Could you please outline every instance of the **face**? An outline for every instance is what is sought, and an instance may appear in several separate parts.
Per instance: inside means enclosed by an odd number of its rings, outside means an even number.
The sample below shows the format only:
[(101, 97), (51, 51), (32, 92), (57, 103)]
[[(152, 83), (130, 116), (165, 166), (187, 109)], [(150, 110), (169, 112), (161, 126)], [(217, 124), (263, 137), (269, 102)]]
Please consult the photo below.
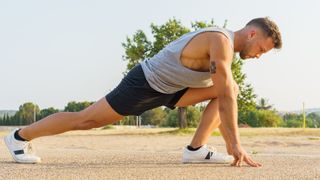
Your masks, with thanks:
[(259, 29), (255, 29), (249, 31), (247, 39), (243, 48), (240, 52), (240, 56), (242, 59), (257, 58), (261, 57), (261, 55), (267, 52), (273, 48), (274, 46), (273, 41), (271, 37), (266, 37)]

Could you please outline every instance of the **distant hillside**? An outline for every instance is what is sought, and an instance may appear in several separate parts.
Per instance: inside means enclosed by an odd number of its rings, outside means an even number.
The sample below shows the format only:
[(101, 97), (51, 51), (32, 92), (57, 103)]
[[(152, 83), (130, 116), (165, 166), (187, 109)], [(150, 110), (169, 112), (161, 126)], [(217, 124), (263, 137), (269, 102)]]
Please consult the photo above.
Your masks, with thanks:
[(18, 111), (14, 110), (0, 110), (0, 117), (2, 117), (6, 114), (9, 114), (7, 115), (12, 116)]
[[(315, 113), (319, 115), (320, 115), (320, 108), (310, 108), (305, 110), (306, 112), (306, 114)], [(294, 111), (285, 111), (279, 113), (281, 114), (291, 113), (298, 114), (302, 114), (302, 110), (298, 110)]]

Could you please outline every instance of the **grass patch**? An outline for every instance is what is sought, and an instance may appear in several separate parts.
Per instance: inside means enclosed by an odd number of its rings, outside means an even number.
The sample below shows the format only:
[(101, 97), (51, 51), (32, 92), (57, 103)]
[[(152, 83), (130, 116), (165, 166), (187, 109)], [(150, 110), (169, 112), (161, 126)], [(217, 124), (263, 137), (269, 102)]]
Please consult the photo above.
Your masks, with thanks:
[(221, 133), (219, 131), (215, 131), (210, 135), (213, 136), (221, 136)]
[(240, 136), (254, 137), (255, 136), (320, 136), (320, 129), (312, 128), (305, 128), (307, 129), (299, 128), (241, 128), (239, 129), (240, 133)]
[[(167, 131), (160, 132), (157, 134), (161, 134), (176, 135), (191, 135), (195, 133), (196, 129), (197, 128), (186, 128), (182, 129), (176, 128), (178, 129), (175, 129)], [(219, 131), (215, 131), (210, 135), (213, 136), (221, 136), (221, 133)]]
[(309, 137), (308, 140), (320, 140), (320, 137)]
[(179, 129), (180, 128), (172, 130), (161, 132), (159, 132), (159, 134), (163, 134), (176, 135), (185, 135), (192, 134), (194, 133), (196, 129), (194, 128), (187, 128)]
[(112, 125), (108, 125), (104, 126), (103, 128), (100, 128), (103, 130), (114, 129), (116, 128)]

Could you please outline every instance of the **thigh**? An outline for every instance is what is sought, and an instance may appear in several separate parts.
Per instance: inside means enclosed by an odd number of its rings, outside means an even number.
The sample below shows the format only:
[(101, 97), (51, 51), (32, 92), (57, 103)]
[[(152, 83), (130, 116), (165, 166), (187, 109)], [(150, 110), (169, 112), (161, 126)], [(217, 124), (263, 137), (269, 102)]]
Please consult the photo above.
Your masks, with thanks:
[(82, 111), (80, 112), (85, 119), (90, 121), (94, 121), (98, 123), (105, 124), (110, 124), (119, 120), (123, 118), (123, 116), (117, 113), (110, 105), (107, 101), (106, 98), (103, 97), (98, 101), (93, 104)]
[(175, 105), (177, 107), (184, 107), (189, 105), (193, 105), (203, 101), (212, 99), (217, 98), (217, 91), (214, 85), (209, 87), (205, 88), (189, 88), (179, 100)]

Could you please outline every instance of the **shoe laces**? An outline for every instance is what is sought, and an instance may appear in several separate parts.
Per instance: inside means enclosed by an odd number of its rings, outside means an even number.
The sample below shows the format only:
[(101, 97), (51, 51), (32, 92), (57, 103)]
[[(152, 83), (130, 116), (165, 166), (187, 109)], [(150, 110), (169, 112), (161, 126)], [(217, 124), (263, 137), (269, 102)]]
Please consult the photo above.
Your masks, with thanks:
[(34, 155), (35, 151), (34, 152), (34, 148), (31, 142), (26, 142), (23, 149), (24, 149), (26, 155), (27, 154)]

